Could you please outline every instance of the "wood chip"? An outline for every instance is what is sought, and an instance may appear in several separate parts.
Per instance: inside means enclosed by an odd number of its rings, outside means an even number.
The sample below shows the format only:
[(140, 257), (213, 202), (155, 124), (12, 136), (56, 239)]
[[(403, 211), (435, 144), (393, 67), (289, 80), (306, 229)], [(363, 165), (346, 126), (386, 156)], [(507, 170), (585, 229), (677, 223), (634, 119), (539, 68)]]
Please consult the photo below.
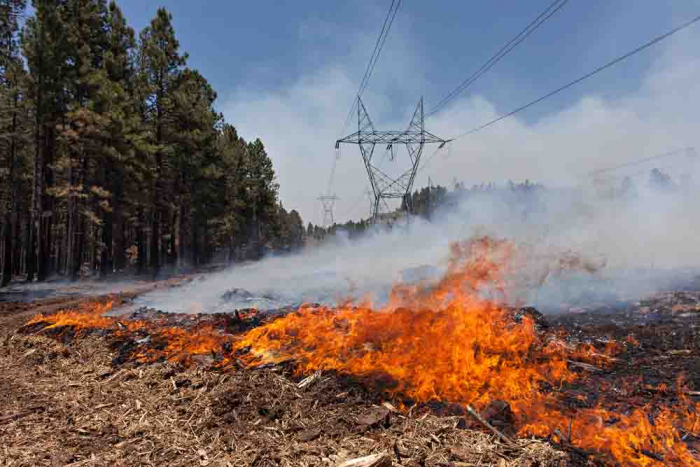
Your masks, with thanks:
[(391, 411), (393, 413), (398, 413), (398, 410), (392, 404), (388, 402), (385, 402), (381, 405)]
[(297, 386), (300, 388), (303, 388), (309, 386), (321, 376), (322, 372), (321, 370), (316, 371), (316, 372), (299, 382)]
[(338, 465), (338, 467), (391, 467), (392, 461), (390, 457), (384, 453), (376, 454), (354, 459), (346, 461)]
[(322, 433), (322, 429), (317, 428), (313, 428), (308, 430), (303, 431), (297, 436), (298, 441), (303, 442), (308, 442), (313, 440), (319, 437)]
[(390, 410), (385, 407), (377, 407), (366, 413), (358, 417), (357, 418), (357, 423), (361, 425), (371, 426), (388, 425), (390, 420)]
[(104, 384), (108, 383), (112, 381), (122, 374), (125, 370), (123, 369), (116, 372), (116, 373), (103, 382)]
[(587, 371), (594, 372), (602, 372), (603, 370), (599, 368), (589, 364), (581, 362), (570, 360), (566, 360), (569, 365), (583, 369)]
[(517, 444), (494, 427), (487, 421), (480, 416), (470, 405), (466, 406), (467, 411), (470, 415), (493, 433), (500, 439), (508, 445), (515, 448), (520, 448)]

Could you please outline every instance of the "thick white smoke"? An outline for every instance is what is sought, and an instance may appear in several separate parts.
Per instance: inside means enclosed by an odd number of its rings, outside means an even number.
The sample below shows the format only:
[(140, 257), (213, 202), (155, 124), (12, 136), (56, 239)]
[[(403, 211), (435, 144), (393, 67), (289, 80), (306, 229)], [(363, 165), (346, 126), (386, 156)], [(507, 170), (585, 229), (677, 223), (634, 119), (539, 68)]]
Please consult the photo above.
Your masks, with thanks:
[[(266, 309), (309, 302), (333, 304), (351, 297), (358, 300), (369, 297), (377, 303), (382, 303), (393, 283), (430, 279), (446, 269), (450, 243), (484, 234), (513, 240), (527, 252), (528, 261), (515, 275), (516, 282), (522, 286), (510, 298), (549, 310), (564, 309), (568, 306), (629, 300), (691, 276), (693, 268), (700, 264), (700, 251), (695, 236), (700, 227), (700, 211), (696, 208), (697, 190), (692, 185), (669, 192), (647, 189), (646, 178), (638, 178), (636, 194), (609, 199), (582, 188), (539, 190), (529, 196), (503, 188), (493, 193), (474, 193), (461, 197), (457, 203), (443, 213), (438, 213), (428, 222), (414, 217), (408, 225), (396, 226), (390, 230), (378, 228), (354, 241), (341, 235), (321, 246), (287, 257), (274, 257), (255, 263), (233, 267), (181, 288), (149, 294), (140, 299), (140, 303), (167, 311), (180, 312), (215, 312), (247, 307)], [(558, 261), (564, 255), (574, 255), (596, 271), (560, 270)]]

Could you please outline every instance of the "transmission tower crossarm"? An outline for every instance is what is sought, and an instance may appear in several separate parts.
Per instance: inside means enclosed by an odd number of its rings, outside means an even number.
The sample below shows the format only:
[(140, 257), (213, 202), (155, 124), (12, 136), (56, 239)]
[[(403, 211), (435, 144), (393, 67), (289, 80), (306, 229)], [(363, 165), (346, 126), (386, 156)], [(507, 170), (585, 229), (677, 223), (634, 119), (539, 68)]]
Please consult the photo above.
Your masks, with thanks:
[(389, 146), (395, 144), (417, 144), (422, 142), (428, 144), (437, 144), (444, 145), (447, 141), (427, 131), (422, 132), (418, 131), (392, 131), (377, 130), (370, 132), (356, 132), (336, 141), (336, 149), (341, 144), (376, 144)]

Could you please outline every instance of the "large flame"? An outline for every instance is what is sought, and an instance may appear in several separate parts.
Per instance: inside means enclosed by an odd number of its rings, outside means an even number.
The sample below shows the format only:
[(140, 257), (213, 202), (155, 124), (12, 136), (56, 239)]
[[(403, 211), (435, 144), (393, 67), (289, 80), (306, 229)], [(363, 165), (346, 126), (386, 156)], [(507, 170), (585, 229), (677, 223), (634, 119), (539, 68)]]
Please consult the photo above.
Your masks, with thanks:
[(515, 323), (506, 308), (480, 295), (481, 288), (498, 284), (497, 289), (502, 290), (500, 265), (510, 256), (511, 244), (484, 239), (453, 247), (455, 254), (447, 275), (433, 287), (414, 287), (396, 286), (388, 305), (376, 311), (368, 307), (306, 308), (248, 333), (239, 345), (248, 346), (256, 353), (294, 359), (298, 362), (300, 371), (307, 372), (319, 369), (332, 369), (360, 376), (386, 376), (390, 381), (387, 390), (393, 394), (399, 394), (419, 402), (437, 400), (481, 406), (497, 398), (524, 405), (544, 382), (557, 385), (573, 379), (574, 374), (568, 370), (564, 354), (549, 352), (538, 338), (532, 321), (525, 316), (522, 323)]
[[(682, 438), (700, 435), (700, 407), (679, 393), (676, 404), (657, 404), (617, 414), (602, 397), (597, 408), (577, 409), (567, 406), (560, 390), (583, 376), (567, 367), (568, 360), (586, 361), (603, 367), (626, 345), (636, 345), (632, 337), (624, 343), (610, 342), (602, 352), (589, 345), (574, 346), (566, 342), (566, 336), (538, 332), (535, 322), (526, 315), (517, 319), (501, 299), (507, 296), (509, 274), (523, 265), (514, 243), (485, 237), (454, 245), (447, 274), (437, 284), (395, 285), (387, 305), (375, 310), (367, 304), (345, 304), (334, 308), (306, 306), (237, 337), (226, 335), (207, 325), (191, 328), (165, 327), (143, 322), (120, 323), (103, 315), (105, 307), (34, 318), (31, 323), (42, 322), (86, 328), (111, 328), (120, 333), (147, 330), (151, 340), (164, 342), (137, 352), (135, 358), (141, 361), (168, 360), (189, 363), (192, 356), (213, 353), (221, 355), (220, 366), (234, 361), (250, 365), (293, 359), (302, 374), (323, 370), (335, 370), (365, 379), (401, 403), (440, 401), (482, 408), (497, 399), (510, 403), (519, 435), (550, 437), (590, 452), (594, 451), (613, 459), (617, 465), (651, 467), (674, 466), (700, 467), (700, 460), (691, 452)], [(573, 268), (579, 263), (568, 261)]]
[(571, 438), (566, 441), (582, 449), (608, 453), (622, 466), (700, 466), (700, 462), (681, 440), (685, 433), (699, 434), (700, 405), (683, 399), (675, 407), (640, 408), (629, 414), (613, 413), (601, 407), (582, 410), (570, 409), (560, 400), (556, 389), (582, 376), (567, 367), (567, 359), (585, 360), (601, 365), (609, 363), (611, 354), (619, 351), (623, 344), (609, 343), (601, 353), (588, 344), (573, 348), (556, 336), (545, 339), (526, 316), (517, 324), (508, 308), (489, 296), (506, 295), (508, 274), (521, 263), (513, 243), (485, 237), (452, 246), (453, 254), (448, 273), (437, 285), (417, 287), (396, 286), (388, 305), (376, 311), (368, 307), (305, 308), (248, 333), (238, 345), (252, 348), (250, 354), (266, 361), (294, 358), (303, 373), (327, 368), (383, 382), (387, 394), (419, 402), (440, 401), (483, 407), (495, 400), (508, 401), (515, 414), (519, 434)]

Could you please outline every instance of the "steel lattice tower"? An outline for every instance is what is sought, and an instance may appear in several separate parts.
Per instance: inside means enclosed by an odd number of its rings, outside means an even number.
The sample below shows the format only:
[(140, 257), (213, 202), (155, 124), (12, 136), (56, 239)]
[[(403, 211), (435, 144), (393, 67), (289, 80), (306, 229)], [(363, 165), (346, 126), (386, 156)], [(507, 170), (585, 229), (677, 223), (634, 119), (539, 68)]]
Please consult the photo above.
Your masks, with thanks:
[[(407, 129), (403, 131), (382, 131), (376, 130), (359, 95), (357, 104), (358, 122), (358, 131), (336, 141), (336, 150), (343, 144), (355, 144), (359, 146), (363, 161), (367, 172), (374, 197), (374, 207), (372, 211), (373, 222), (377, 220), (382, 211), (386, 212), (390, 211), (387, 199), (402, 199), (405, 210), (412, 212), (410, 196), (425, 144), (439, 144), (442, 148), (447, 141), (432, 134), (425, 130), (424, 121), (423, 99), (421, 97)], [(410, 163), (409, 167), (396, 178), (388, 175), (374, 164), (373, 160), (376, 145), (385, 145), (392, 161), (396, 160), (398, 153), (397, 146), (405, 146)]]
[(335, 222), (334, 219), (333, 212), (334, 206), (336, 201), (340, 199), (335, 195), (322, 195), (317, 198), (317, 200), (322, 202), (324, 214), (323, 221), (323, 227), (326, 228), (333, 226)]

